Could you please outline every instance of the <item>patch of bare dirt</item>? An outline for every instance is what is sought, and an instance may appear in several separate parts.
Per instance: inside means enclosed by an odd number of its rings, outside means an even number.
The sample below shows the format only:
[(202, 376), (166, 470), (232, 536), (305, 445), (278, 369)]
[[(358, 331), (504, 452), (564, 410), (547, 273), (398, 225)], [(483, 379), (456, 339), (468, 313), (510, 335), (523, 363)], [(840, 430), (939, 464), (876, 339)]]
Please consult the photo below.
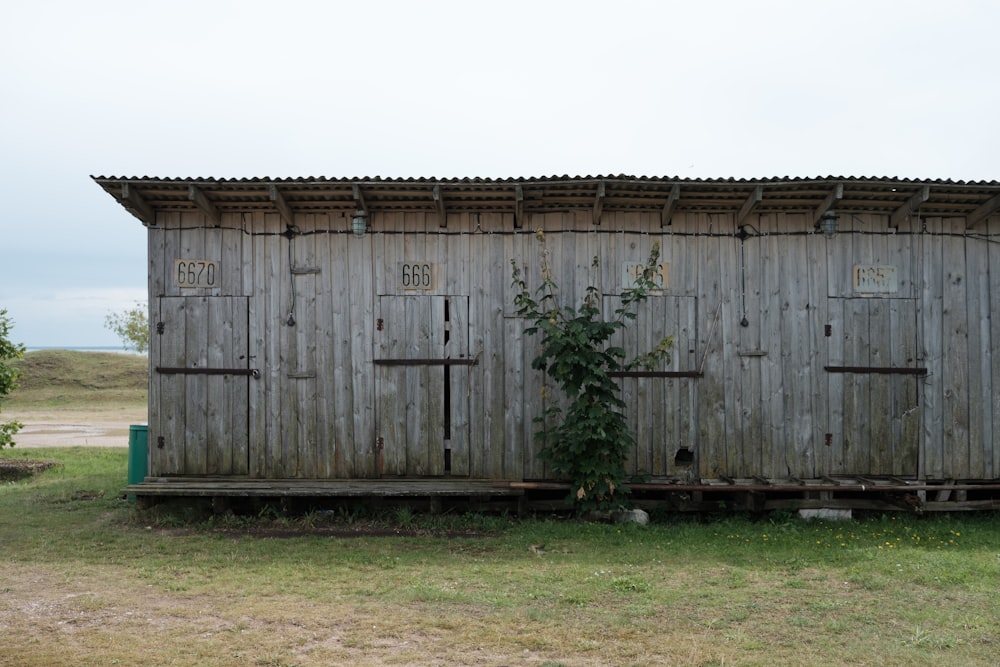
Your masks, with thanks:
[(146, 423), (147, 413), (144, 407), (132, 408), (100, 408), (92, 410), (56, 410), (4, 411), (4, 417), (19, 420), (24, 426), (14, 439), (17, 448), (62, 447), (128, 447), (130, 425)]
[(0, 481), (17, 481), (31, 476), (44, 471), (59, 464), (54, 461), (23, 459), (12, 459), (0, 458)]

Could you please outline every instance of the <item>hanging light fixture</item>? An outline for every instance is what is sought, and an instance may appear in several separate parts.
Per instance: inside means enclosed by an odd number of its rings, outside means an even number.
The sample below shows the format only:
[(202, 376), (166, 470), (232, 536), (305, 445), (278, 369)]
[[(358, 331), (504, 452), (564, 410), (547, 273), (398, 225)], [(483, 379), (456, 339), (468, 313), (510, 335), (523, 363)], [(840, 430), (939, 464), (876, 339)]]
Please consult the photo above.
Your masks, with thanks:
[(838, 217), (834, 211), (826, 211), (817, 224), (817, 228), (828, 238), (832, 238), (837, 234), (838, 228)]
[(364, 209), (357, 210), (352, 218), (352, 228), (354, 235), (360, 238), (364, 236), (367, 230), (367, 214)]

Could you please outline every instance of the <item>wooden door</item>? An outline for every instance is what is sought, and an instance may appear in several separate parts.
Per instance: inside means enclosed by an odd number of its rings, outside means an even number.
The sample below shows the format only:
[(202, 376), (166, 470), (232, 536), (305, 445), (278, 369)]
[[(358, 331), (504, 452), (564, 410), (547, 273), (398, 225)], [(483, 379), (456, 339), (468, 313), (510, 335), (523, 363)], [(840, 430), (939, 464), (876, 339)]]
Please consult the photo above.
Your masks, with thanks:
[[(697, 299), (693, 297), (665, 295), (653, 295), (640, 307), (635, 320), (629, 320), (614, 342), (625, 350), (625, 362), (655, 349), (665, 335), (674, 337), (670, 363), (662, 363), (656, 368), (620, 374), (621, 399), (626, 403), (625, 411), (629, 426), (636, 439), (636, 445), (627, 465), (628, 474), (642, 478), (684, 475), (697, 468), (697, 422), (696, 418), (698, 358), (697, 353)], [(622, 304), (619, 296), (605, 296), (604, 311), (609, 315)]]
[(467, 476), (469, 472), (469, 380), (474, 364), (468, 353), (468, 298), (463, 296), (402, 295), (380, 297), (376, 336), (376, 416), (378, 427), (375, 452), (377, 474), (415, 476)]
[(920, 425), (919, 382), (925, 371), (918, 364), (916, 301), (912, 299), (849, 298), (830, 300), (831, 322), (827, 331), (829, 343), (829, 362), (825, 369), (828, 375), (830, 395), (829, 426), (823, 454), (816, 459), (821, 462), (821, 474), (886, 475), (912, 476), (917, 475)]
[(149, 442), (151, 475), (246, 475), (249, 467), (248, 391), (253, 372), (248, 365), (248, 306), (246, 297), (160, 297), (158, 319), (152, 323)]

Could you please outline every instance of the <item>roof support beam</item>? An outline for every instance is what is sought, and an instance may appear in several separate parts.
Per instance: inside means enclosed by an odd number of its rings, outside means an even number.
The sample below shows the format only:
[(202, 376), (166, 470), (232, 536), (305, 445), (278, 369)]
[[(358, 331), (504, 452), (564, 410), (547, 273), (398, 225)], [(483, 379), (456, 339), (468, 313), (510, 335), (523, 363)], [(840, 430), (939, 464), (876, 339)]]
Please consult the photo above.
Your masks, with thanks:
[(294, 214), (276, 185), (271, 184), (269, 188), (269, 196), (270, 200), (278, 211), (282, 219), (286, 225), (294, 225)]
[(440, 184), (434, 184), (432, 194), (436, 206), (439, 217), (439, 226), (443, 228), (447, 228), (447, 220), (446, 209), (441, 190)]
[(209, 219), (217, 225), (221, 223), (221, 217), (218, 210), (207, 198), (202, 191), (192, 184), (188, 191), (188, 200), (195, 204)]
[(762, 200), (763, 196), (763, 187), (760, 185), (756, 185), (753, 190), (741, 207), (738, 214), (736, 223), (738, 227), (751, 213)]
[(996, 194), (978, 207), (967, 217), (966, 229), (971, 229), (1000, 209), (1000, 194)]
[(817, 225), (827, 213), (833, 210), (843, 198), (844, 187), (842, 183), (838, 183), (819, 206), (814, 210), (814, 216), (813, 225)]
[(136, 217), (147, 225), (156, 225), (155, 211), (141, 195), (138, 191), (131, 187), (129, 183), (123, 182), (121, 185), (121, 192), (120, 203)]
[(930, 195), (930, 186), (923, 186), (901, 206), (894, 211), (891, 215), (890, 222), (890, 227), (894, 229), (898, 229), (899, 224), (903, 219), (908, 217), (919, 210), (920, 205), (929, 199)]
[(514, 227), (520, 229), (523, 224), (524, 207), (523, 200), (524, 202), (523, 189), (521, 185), (515, 185), (515, 204)]
[(672, 187), (660, 215), (660, 224), (661, 228), (672, 224), (672, 216), (677, 203), (680, 197), (680, 185), (675, 183)]
[(604, 181), (598, 181), (593, 210), (593, 225), (600, 225), (606, 191), (606, 186)]
[(356, 184), (352, 184), (352, 192), (356, 207), (357, 210), (364, 211), (367, 215), (368, 211), (366, 204), (360, 185)]

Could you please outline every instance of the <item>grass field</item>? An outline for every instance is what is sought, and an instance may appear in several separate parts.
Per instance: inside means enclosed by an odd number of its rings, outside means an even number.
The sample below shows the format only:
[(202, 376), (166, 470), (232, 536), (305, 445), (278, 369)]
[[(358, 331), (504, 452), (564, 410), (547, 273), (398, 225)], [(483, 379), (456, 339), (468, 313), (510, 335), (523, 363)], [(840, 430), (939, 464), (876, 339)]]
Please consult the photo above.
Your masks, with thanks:
[[(593, 524), (544, 516), (522, 521), (500, 516), (427, 516), (401, 509), (376, 515), (359, 508), (285, 516), (266, 507), (252, 516), (214, 515), (189, 501), (142, 512), (119, 497), (126, 478), (127, 450), (104, 448), (5, 450), (2, 457), (47, 459), (59, 464), (28, 480), (0, 485), (0, 659), (4, 666), (209, 665), (275, 667), (327, 665), (907, 665), (997, 665), (1000, 645), (1000, 515), (874, 517), (847, 523), (806, 523), (787, 515), (754, 522), (737, 516), (705, 522), (665, 517), (647, 527)], [(69, 391), (41, 387), (37, 400), (51, 401)]]
[(19, 388), (3, 401), (3, 412), (55, 409), (115, 409), (145, 405), (147, 397), (148, 360), (145, 356), (104, 352), (86, 352), (63, 350), (41, 350), (31, 352), (12, 364), (24, 372)]
[(713, 522), (669, 521), (642, 528), (539, 518), (420, 516), (401, 510), (378, 517), (356, 510), (285, 517), (266, 510), (253, 517), (213, 516), (189, 505), (140, 512), (118, 497), (125, 478), (126, 451), (119, 449), (56, 449), (6, 452), (4, 456), (41, 456), (61, 464), (29, 481), (0, 485), (0, 631), (5, 665), (450, 665), (996, 665), (1000, 650), (1000, 518), (996, 515), (878, 518), (850, 523), (807, 523), (785, 516), (758, 523), (734, 517)]

